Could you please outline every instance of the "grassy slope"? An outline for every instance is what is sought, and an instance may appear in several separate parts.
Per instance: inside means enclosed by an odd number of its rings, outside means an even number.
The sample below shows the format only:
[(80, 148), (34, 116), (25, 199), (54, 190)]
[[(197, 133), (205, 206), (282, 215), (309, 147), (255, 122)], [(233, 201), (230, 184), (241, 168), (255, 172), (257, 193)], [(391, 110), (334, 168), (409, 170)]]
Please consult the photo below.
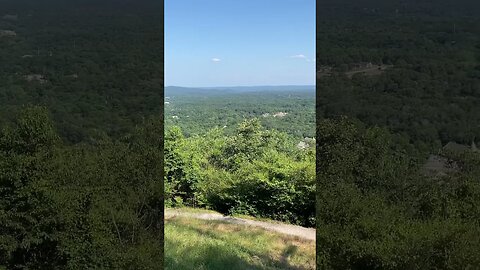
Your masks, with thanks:
[(229, 269), (233, 270), (240, 269), (315, 269), (315, 242), (300, 240), (294, 237), (281, 235), (256, 228), (230, 224), (214, 221), (208, 221), (176, 217), (165, 220), (165, 269), (196, 269), (201, 270)]

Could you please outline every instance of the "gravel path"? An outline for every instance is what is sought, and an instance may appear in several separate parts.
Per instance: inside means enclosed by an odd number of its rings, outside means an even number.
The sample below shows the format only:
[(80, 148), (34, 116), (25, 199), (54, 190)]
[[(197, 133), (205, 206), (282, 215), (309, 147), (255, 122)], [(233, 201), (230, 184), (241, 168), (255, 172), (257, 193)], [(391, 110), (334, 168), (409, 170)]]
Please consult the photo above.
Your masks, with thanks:
[(315, 241), (316, 232), (314, 228), (307, 228), (295, 225), (258, 221), (227, 216), (224, 216), (218, 213), (197, 213), (187, 212), (179, 210), (173, 209), (165, 209), (165, 218), (168, 219), (176, 217), (187, 217), (204, 220), (212, 220), (241, 225), (246, 225), (263, 228), (264, 229), (298, 237), (303, 239)]

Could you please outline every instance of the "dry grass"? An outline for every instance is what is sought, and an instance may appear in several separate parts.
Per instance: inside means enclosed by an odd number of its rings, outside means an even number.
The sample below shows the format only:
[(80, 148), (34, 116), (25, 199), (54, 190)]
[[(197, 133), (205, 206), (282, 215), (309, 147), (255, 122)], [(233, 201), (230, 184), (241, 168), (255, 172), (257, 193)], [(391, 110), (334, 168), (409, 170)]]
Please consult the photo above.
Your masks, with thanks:
[(315, 269), (315, 245), (313, 241), (302, 240), (295, 237), (281, 235), (258, 228), (240, 225), (230, 224), (214, 221), (195, 220), (182, 217), (174, 217), (165, 221), (165, 259), (166, 269), (257, 269), (293, 269), (300, 270)]

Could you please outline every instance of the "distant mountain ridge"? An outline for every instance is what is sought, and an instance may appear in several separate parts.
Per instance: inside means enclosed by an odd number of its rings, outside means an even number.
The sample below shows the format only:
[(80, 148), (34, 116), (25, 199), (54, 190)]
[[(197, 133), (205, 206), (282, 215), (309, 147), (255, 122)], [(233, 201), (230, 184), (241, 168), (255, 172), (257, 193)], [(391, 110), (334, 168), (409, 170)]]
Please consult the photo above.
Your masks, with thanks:
[(244, 86), (222, 87), (191, 87), (169, 86), (165, 87), (165, 95), (184, 95), (189, 94), (193, 95), (197, 94), (206, 95), (216, 95), (227, 94), (240, 93), (255, 92), (278, 91), (282, 92), (287, 91), (315, 91), (315, 85), (291, 85), (287, 86), (283, 85), (281, 86)]

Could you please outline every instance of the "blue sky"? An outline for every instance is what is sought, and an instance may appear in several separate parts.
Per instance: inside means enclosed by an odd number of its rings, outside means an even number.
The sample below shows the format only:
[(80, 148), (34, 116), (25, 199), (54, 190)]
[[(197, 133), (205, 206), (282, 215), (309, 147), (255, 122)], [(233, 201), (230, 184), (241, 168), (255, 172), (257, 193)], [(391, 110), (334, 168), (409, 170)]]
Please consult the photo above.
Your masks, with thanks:
[(289, 85), (315, 85), (315, 0), (165, 0), (165, 85), (196, 87), (221, 86)]

